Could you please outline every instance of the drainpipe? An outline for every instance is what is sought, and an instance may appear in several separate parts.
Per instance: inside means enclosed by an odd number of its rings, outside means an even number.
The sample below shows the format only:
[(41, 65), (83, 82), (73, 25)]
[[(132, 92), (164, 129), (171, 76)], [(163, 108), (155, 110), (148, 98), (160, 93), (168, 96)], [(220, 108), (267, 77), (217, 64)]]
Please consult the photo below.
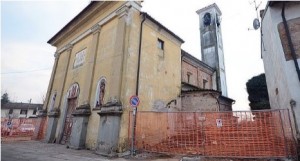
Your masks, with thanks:
[(299, 66), (298, 64), (296, 55), (294, 47), (292, 41), (290, 33), (287, 22), (285, 16), (285, 2), (283, 2), (282, 8), (282, 12), (281, 14), (284, 26), (288, 41), (288, 43), (291, 53), (296, 69), (296, 71), (298, 76), (299, 82), (300, 80), (300, 71)]
[(183, 79), (182, 74), (182, 70), (183, 56), (184, 58), (183, 53), (181, 49), (181, 61), (180, 59), (181, 63), (181, 65), (180, 78), (181, 76), (180, 81), (181, 79), (180, 84), (180, 91), (179, 96), (181, 100), (182, 90), (182, 85)]
[[(136, 96), (138, 96), (139, 88), (139, 81), (140, 65), (141, 50), (142, 38), (143, 24), (146, 19), (146, 13), (141, 13), (143, 16), (143, 20), (141, 21), (140, 30), (139, 44), (138, 61), (137, 75), (136, 90)], [(133, 113), (133, 125), (132, 132), (131, 149), (131, 156), (134, 156), (135, 154), (135, 150), (134, 146), (135, 140), (135, 133), (136, 121), (136, 117), (137, 107), (134, 107), (133, 111), (132, 115)]]
[(141, 52), (142, 36), (143, 28), (143, 24), (146, 19), (146, 13), (142, 13), (143, 17), (143, 20), (141, 21), (140, 30), (139, 45), (138, 61), (137, 75), (136, 90), (136, 96), (138, 96), (139, 88), (139, 82), (140, 66)]

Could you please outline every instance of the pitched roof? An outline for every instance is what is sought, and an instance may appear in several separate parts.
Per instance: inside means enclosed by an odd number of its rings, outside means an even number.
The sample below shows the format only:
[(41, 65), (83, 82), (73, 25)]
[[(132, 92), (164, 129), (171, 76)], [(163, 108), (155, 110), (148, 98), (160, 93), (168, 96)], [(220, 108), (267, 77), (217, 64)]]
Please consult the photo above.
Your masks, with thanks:
[(70, 21), (51, 38), (46, 42), (50, 44), (53, 42), (54, 38), (55, 39), (61, 34), (65, 31), (66, 31), (68, 27), (74, 23), (75, 23), (75, 21), (79, 19), (81, 16), (82, 15), (89, 10), (90, 10), (90, 8), (97, 2), (95, 1), (91, 1), (85, 8)]
[(145, 16), (145, 18), (151, 21), (167, 32), (177, 39), (182, 43), (184, 43), (184, 40), (182, 39), (174, 33), (171, 31), (166, 27), (152, 17), (147, 13), (145, 12), (141, 12), (141, 14)]
[(221, 96), (221, 92), (213, 89), (205, 89), (199, 88), (197, 89), (193, 89), (185, 91), (182, 91), (182, 93), (187, 93), (202, 92), (210, 92), (219, 93)]
[(1, 104), (1, 109), (35, 109), (39, 108), (37, 109), (42, 109), (43, 105), (44, 104), (40, 104), (24, 103), (7, 103), (5, 104)]
[(186, 57), (191, 60), (198, 64), (200, 66), (202, 66), (207, 69), (213, 72), (216, 71), (214, 69), (202, 61), (193, 56), (187, 52), (183, 50), (181, 50), (181, 55), (182, 57)]
[[(51, 38), (49, 39), (47, 43), (52, 44), (54, 41), (56, 39), (64, 32), (73, 24), (75, 24), (77, 20), (81, 19), (86, 12), (88, 12), (97, 6), (97, 4), (103, 3), (109, 1), (101, 1), (103, 2), (95, 1), (91, 1), (89, 5), (88, 5), (78, 14), (69, 22), (58, 32)], [(156, 20), (150, 16), (150, 15), (145, 12), (141, 12), (141, 14), (145, 15), (146, 18), (150, 20), (154, 23), (156, 24), (170, 34), (180, 41), (181, 43), (185, 43), (183, 42), (185, 41), (171, 31)]]

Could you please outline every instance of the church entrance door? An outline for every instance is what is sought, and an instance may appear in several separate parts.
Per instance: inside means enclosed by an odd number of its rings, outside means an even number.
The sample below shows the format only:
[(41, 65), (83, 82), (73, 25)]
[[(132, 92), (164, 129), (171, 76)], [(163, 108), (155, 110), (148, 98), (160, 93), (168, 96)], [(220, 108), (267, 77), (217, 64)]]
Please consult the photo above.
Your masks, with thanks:
[(66, 116), (64, 128), (63, 133), (61, 144), (67, 144), (69, 141), (71, 133), (73, 122), (73, 117), (72, 113), (73, 113), (76, 107), (77, 99), (78, 98), (70, 98), (72, 99), (68, 99), (67, 115)]

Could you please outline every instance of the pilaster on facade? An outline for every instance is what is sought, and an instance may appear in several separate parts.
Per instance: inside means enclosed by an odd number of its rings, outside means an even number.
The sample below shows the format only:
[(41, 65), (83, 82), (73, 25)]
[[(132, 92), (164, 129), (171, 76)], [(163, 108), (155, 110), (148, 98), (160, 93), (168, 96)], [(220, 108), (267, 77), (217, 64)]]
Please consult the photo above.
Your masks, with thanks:
[(129, 1), (125, 4), (128, 6), (130, 5), (132, 8), (138, 11), (141, 11), (142, 6), (141, 3), (143, 1)]
[(120, 8), (115, 12), (118, 17), (121, 18), (124, 16), (127, 16), (130, 8), (131, 8), (131, 5), (130, 4), (126, 4)]
[(121, 95), (122, 79), (123, 71), (124, 71), (123, 67), (125, 62), (124, 61), (124, 57), (126, 50), (125, 51), (126, 44), (125, 46), (126, 40), (126, 36), (128, 36), (128, 34), (126, 34), (126, 23), (127, 23), (126, 19), (128, 15), (129, 9), (132, 7), (130, 6), (123, 5), (118, 11), (115, 12), (120, 16), (118, 16), (117, 33), (118, 37), (115, 42), (114, 61), (111, 68), (111, 72), (115, 74), (112, 79), (111, 82), (110, 86), (111, 92), (109, 98), (110, 102), (113, 104), (120, 103), (121, 101)]
[(130, 9), (133, 9), (137, 11), (141, 11), (141, 7), (142, 7), (140, 3), (142, 2), (130, 1), (125, 4), (115, 12), (118, 17), (120, 18), (124, 16), (127, 16), (129, 12)]
[(54, 78), (56, 74), (57, 67), (60, 54), (60, 53), (56, 51), (54, 55), (55, 59), (54, 64), (51, 75), (47, 91), (46, 97), (46, 101), (43, 107), (44, 110), (47, 110), (47, 108), (49, 105), (50, 97), (52, 92), (51, 92), (53, 87), (54, 79)]
[(69, 43), (67, 44), (61, 48), (57, 50), (56, 54), (59, 55), (63, 53), (65, 51), (71, 50), (73, 48), (73, 44), (75, 43)]
[(69, 43), (70, 44), (65, 45), (65, 50), (69, 52), (71, 52), (71, 51), (73, 48), (73, 44)]
[(86, 72), (85, 75), (85, 85), (83, 86), (88, 87), (83, 89), (83, 100), (82, 104), (90, 106), (91, 97), (92, 89), (92, 84), (94, 79), (95, 65), (96, 64), (95, 62), (97, 59), (97, 53), (99, 38), (101, 27), (99, 24), (97, 24), (92, 27), (91, 28), (91, 32), (93, 33), (92, 37), (93, 36), (90, 49), (88, 50), (90, 57), (88, 61), (88, 67), (87, 67), (89, 72)]
[(98, 24), (97, 24), (93, 26), (92, 26), (90, 30), (92, 34), (95, 34), (100, 32), (101, 28), (102, 27)]
[(70, 60), (73, 47), (73, 45), (71, 44), (67, 44), (65, 47), (66, 51), (68, 52), (67, 55), (68, 55), (67, 57), (67, 61), (63, 75), (63, 79), (61, 84), (60, 84), (61, 86), (62, 87), (57, 89), (61, 89), (59, 100), (59, 106), (63, 105), (62, 104), (62, 100), (64, 96), (64, 93), (66, 81), (69, 68), (69, 64)]
[[(73, 45), (77, 43), (79, 41), (83, 39), (91, 34), (93, 34), (102, 28), (100, 27), (102, 26), (117, 16), (120, 18), (129, 16), (128, 15), (131, 8), (137, 11), (141, 11), (141, 2), (137, 2), (129, 1), (122, 6), (116, 10), (107, 15), (107, 16), (94, 25), (89, 29), (81, 33), (74, 39), (70, 41), (69, 42), (69, 43), (56, 51), (59, 53), (61, 53), (67, 50), (68, 49), (68, 45)], [(52, 40), (50, 41), (54, 41), (54, 42), (56, 41)]]
[(55, 52), (54, 57), (56, 61), (59, 57), (60, 55), (60, 53), (59, 52)]

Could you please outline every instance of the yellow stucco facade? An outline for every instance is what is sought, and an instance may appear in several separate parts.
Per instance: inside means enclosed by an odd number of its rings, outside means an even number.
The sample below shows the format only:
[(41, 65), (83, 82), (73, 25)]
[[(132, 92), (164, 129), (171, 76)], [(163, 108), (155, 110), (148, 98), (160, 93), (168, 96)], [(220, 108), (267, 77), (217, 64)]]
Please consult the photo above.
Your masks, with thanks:
[[(128, 139), (129, 111), (132, 109), (129, 103), (129, 98), (136, 93), (137, 79), (139, 79), (138, 91), (138, 95), (141, 100), (137, 110), (150, 111), (157, 106), (162, 106), (179, 96), (181, 88), (181, 48), (182, 40), (148, 15), (140, 11), (141, 6), (141, 2), (127, 1), (111, 2), (103, 1), (101, 2), (92, 2), (52, 38), (47, 42), (57, 48), (55, 55), (55, 62), (47, 93), (46, 100), (44, 107), (48, 112), (59, 109), (60, 112), (57, 117), (57, 126), (50, 130), (55, 131), (55, 136), (56, 142), (59, 142), (63, 134), (65, 122), (67, 116), (70, 100), (75, 100), (77, 108), (83, 105), (89, 105), (91, 113), (88, 117), (87, 129), (85, 139), (85, 144), (86, 148), (95, 149), (98, 143), (100, 128), (100, 118), (99, 111), (112, 105), (120, 105), (122, 109), (120, 124), (118, 151), (124, 151), (128, 146)], [(105, 82), (105, 90), (101, 91), (101, 81)], [(73, 92), (74, 84), (78, 84), (78, 89)], [(139, 67), (139, 78), (136, 77)], [(140, 65), (138, 64), (140, 54)]]

